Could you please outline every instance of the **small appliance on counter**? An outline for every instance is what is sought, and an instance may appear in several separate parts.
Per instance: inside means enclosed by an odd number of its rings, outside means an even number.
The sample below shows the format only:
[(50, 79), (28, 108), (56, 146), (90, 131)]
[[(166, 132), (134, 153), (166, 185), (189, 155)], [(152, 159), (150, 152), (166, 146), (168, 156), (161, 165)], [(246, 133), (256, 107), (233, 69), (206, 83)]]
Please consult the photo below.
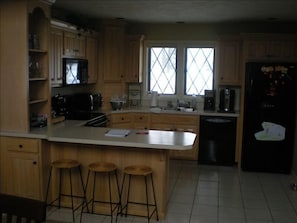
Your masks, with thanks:
[(219, 112), (229, 112), (233, 113), (234, 111), (235, 92), (235, 90), (229, 88), (225, 88), (220, 90), (220, 99), (219, 108)]
[(151, 107), (157, 107), (158, 105), (158, 92), (156, 91), (152, 91), (151, 94)]
[(207, 111), (214, 111), (215, 109), (215, 90), (205, 90), (204, 105), (204, 110)]
[(52, 110), (52, 117), (60, 116), (64, 116), (66, 113), (66, 100), (65, 96), (59, 95), (61, 94), (58, 94), (56, 95), (51, 98)]
[(68, 95), (66, 98), (66, 111), (67, 109), (66, 119), (82, 120), (86, 120), (91, 119), (99, 115), (97, 113), (101, 114), (100, 113), (99, 109), (100, 110), (102, 103), (102, 97), (100, 93), (95, 94), (83, 93), (78, 93), (80, 94)]

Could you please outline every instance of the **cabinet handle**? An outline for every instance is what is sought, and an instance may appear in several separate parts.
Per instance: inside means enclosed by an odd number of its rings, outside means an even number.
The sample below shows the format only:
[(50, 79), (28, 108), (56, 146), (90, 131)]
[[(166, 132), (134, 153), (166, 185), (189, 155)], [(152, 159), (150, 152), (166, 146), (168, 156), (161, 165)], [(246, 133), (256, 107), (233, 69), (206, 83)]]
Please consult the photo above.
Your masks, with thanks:
[(21, 144), (20, 143), (19, 148), (23, 148), (23, 145)]
[(33, 161), (33, 165), (36, 165), (37, 163), (37, 161)]
[(124, 117), (122, 117), (121, 120), (124, 120)]

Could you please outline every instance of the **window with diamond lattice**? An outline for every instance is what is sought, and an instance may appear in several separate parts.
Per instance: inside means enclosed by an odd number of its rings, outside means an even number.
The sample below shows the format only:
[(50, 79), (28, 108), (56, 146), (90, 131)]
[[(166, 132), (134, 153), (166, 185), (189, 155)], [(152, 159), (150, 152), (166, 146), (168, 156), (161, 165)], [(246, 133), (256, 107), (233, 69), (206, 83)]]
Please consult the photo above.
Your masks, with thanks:
[(161, 95), (175, 95), (178, 97), (194, 95), (204, 95), (205, 90), (212, 90), (213, 88), (215, 51), (214, 44), (210, 45), (203, 45), (188, 43), (192, 45), (188, 45), (186, 42), (182, 43), (176, 42), (178, 43), (172, 43), (168, 46), (164, 43), (156, 46), (148, 44), (148, 83), (147, 87), (148, 91), (156, 91)]
[(149, 51), (149, 88), (150, 91), (156, 91), (162, 94), (176, 94), (176, 48), (166, 47), (151, 47)]
[(185, 84), (185, 95), (203, 95), (205, 89), (213, 89), (214, 63), (214, 48), (186, 48), (186, 66), (185, 75), (186, 79)]

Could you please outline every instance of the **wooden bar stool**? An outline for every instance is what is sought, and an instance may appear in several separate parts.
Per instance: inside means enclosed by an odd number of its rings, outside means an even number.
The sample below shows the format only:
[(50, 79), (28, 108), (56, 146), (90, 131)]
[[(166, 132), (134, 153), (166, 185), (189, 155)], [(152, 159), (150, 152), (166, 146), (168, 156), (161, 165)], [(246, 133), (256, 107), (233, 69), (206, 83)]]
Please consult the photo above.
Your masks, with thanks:
[[(125, 209), (125, 216), (127, 216), (129, 203), (130, 204), (142, 205), (146, 206), (148, 223), (154, 214), (155, 212), (156, 214), (157, 221), (159, 220), (156, 201), (154, 184), (153, 181), (153, 176), (152, 174), (153, 172), (151, 168), (147, 166), (141, 165), (132, 165), (134, 166), (129, 166), (125, 167), (123, 172), (124, 172), (123, 180), (121, 189), (121, 193), (123, 196), (123, 192), (126, 176), (128, 176), (128, 187), (126, 203), (123, 206), (121, 210), (121, 214)], [(134, 177), (144, 177), (146, 202), (130, 201), (130, 194), (131, 178)], [(149, 177), (151, 180), (151, 185), (153, 196), (153, 201), (149, 203), (148, 186), (148, 181)], [(153, 208), (150, 212), (150, 207), (154, 207)], [(137, 216), (139, 215), (134, 215)]]
[[(113, 220), (113, 213), (117, 210), (116, 216), (118, 216), (119, 211), (121, 202), (120, 199), (121, 198), (119, 185), (117, 173), (117, 167), (115, 164), (106, 162), (94, 162), (96, 163), (91, 163), (88, 167), (88, 172), (86, 185), (86, 189), (88, 188), (89, 178), (90, 178), (90, 174), (93, 173), (93, 182), (92, 195), (91, 199), (84, 204), (82, 210), (80, 222), (82, 218), (83, 213), (87, 213), (83, 210), (90, 204), (91, 204), (91, 213), (93, 214), (110, 216), (111, 218), (111, 223)], [(96, 180), (97, 176), (101, 176), (103, 178), (105, 174), (108, 178), (108, 187), (109, 199), (108, 201), (101, 198), (100, 200), (95, 198), (96, 184)], [(96, 203), (107, 204), (109, 205), (109, 212), (108, 214), (104, 213), (95, 213), (94, 210), (94, 204)], [(116, 201), (113, 201), (111, 179), (112, 176), (114, 176), (116, 191)], [(87, 212), (89, 213), (89, 209)]]
[[(59, 173), (59, 190), (57, 198), (56, 198), (52, 201), (46, 204), (48, 205), (46, 206), (52, 206), (60, 208), (62, 207), (64, 208), (68, 208), (72, 209), (72, 214), (73, 222), (75, 222), (75, 218), (74, 214), (76, 210), (82, 206), (86, 199), (84, 185), (81, 170), (81, 165), (78, 161), (69, 159), (60, 159), (62, 160), (57, 160), (51, 163), (50, 171), (49, 176), (46, 195), (46, 199), (45, 201), (47, 202), (50, 186), (51, 177), (53, 168), (57, 169)], [(72, 175), (74, 170), (77, 170), (79, 173), (79, 180), (81, 185), (82, 191), (81, 189), (81, 194), (73, 194), (73, 192)], [(62, 193), (62, 186), (63, 174), (64, 172), (68, 172), (69, 176), (70, 193), (71, 194), (67, 193), (68, 194)], [(67, 206), (61, 206), (61, 198), (64, 197), (70, 197), (71, 199), (71, 207)], [(75, 207), (74, 202), (74, 198), (82, 200), (80, 204)], [(58, 202), (58, 204), (55, 203)]]

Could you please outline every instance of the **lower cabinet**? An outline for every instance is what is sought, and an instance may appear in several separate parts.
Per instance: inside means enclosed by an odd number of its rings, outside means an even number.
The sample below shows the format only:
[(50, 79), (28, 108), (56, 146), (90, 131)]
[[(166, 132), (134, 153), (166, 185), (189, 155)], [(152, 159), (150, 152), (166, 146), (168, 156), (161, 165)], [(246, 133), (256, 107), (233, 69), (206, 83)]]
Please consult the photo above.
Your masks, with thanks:
[(140, 129), (138, 130), (150, 129), (150, 114), (148, 113), (134, 113), (132, 114), (133, 120), (133, 129)]
[[(198, 134), (199, 124), (199, 116), (197, 115), (192, 115), (160, 114), (152, 114), (151, 117), (151, 129), (164, 130), (173, 131), (192, 132)], [(198, 140), (196, 140), (192, 150), (171, 150), (170, 153), (170, 158), (175, 159), (197, 160), (198, 158)]]
[[(143, 129), (162, 130), (173, 131), (192, 132), (198, 134), (199, 124), (199, 115), (169, 114), (155, 114), (143, 112), (122, 112), (120, 113), (112, 113), (110, 119), (112, 128), (118, 128)], [(197, 139), (192, 150), (170, 150), (170, 158), (175, 159), (198, 160), (198, 141)]]
[(110, 124), (112, 128), (122, 128), (129, 129), (133, 128), (132, 117), (130, 113), (112, 113), (110, 119)]
[(43, 181), (44, 181), (42, 172), (43, 168), (41, 152), (42, 140), (38, 139), (34, 139), (14, 137), (0, 137), (1, 159), (1, 179), (0, 183), (1, 187), (1, 192), (5, 193), (29, 198), (42, 200), (44, 197)]

